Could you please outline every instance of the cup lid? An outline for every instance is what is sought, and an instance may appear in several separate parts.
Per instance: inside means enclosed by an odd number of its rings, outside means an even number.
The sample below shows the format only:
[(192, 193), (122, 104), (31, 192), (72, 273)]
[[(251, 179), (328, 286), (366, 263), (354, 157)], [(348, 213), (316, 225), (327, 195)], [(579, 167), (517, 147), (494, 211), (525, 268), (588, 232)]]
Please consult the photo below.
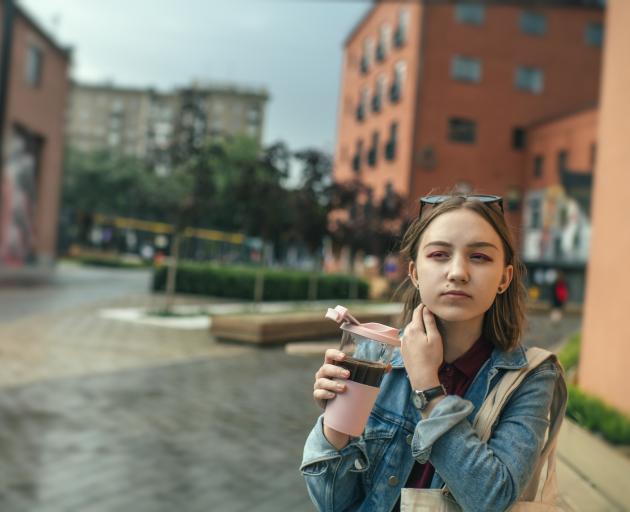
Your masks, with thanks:
[(329, 308), (326, 317), (340, 323), (340, 328), (345, 331), (356, 334), (360, 336), (391, 345), (395, 347), (400, 347), (399, 329), (382, 324), (373, 322), (365, 323), (361, 323), (352, 316), (345, 307), (339, 305), (333, 309)]

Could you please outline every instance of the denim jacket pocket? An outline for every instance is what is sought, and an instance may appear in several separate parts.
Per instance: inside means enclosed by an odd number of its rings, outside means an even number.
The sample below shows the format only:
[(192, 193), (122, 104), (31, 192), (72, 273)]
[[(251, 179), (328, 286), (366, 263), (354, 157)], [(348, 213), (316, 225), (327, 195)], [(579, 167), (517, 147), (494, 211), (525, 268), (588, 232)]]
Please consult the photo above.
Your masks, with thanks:
[(331, 459), (320, 461), (318, 461), (305, 465), (299, 469), (304, 476), (314, 476), (312, 477), (322, 476), (327, 470)]

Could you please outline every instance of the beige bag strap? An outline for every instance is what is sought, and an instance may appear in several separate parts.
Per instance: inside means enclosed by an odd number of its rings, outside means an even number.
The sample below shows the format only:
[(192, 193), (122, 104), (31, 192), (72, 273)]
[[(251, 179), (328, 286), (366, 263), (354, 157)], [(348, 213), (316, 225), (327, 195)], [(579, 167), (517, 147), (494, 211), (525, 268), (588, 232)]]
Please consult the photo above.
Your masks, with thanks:
[[(519, 370), (507, 371), (488, 396), (482, 405), (473, 423), (473, 427), (482, 441), (487, 442), (491, 436), (492, 428), (499, 417), (503, 408), (513, 393), (531, 371), (548, 359), (556, 360), (555, 355), (548, 351), (533, 347), (526, 351), (528, 365)], [(557, 440), (557, 435), (566, 409), (567, 391), (564, 377), (556, 379), (550, 411), (550, 422), (547, 439), (537, 465), (530, 481), (519, 499), (527, 501), (534, 501), (537, 492), (539, 477), (544, 463), (548, 461), (546, 475), (541, 497), (543, 502), (553, 502), (557, 494), (557, 487), (555, 465), (555, 451)]]

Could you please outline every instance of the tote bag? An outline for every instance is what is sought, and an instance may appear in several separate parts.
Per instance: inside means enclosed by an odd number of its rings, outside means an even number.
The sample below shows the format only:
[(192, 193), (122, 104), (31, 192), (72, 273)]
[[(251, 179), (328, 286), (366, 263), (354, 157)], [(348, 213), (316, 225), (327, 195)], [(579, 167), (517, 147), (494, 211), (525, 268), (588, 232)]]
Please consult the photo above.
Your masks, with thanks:
[[(565, 414), (567, 399), (567, 389), (562, 373), (556, 380), (550, 411), (550, 422), (544, 447), (528, 484), (517, 501), (509, 508), (510, 512), (556, 512), (562, 509), (557, 506), (558, 494), (556, 471), (556, 459), (555, 455), (558, 432)], [(510, 397), (529, 373), (543, 362), (549, 359), (557, 360), (552, 353), (539, 348), (531, 348), (526, 351), (528, 363), (523, 369), (506, 372), (484, 401), (472, 425), (482, 442), (487, 442), (491, 436), (492, 428)], [(461, 512), (461, 508), (445, 488), (439, 489), (425, 489), (405, 488), (401, 489), (401, 512)], [(541, 478), (543, 467), (545, 476)]]

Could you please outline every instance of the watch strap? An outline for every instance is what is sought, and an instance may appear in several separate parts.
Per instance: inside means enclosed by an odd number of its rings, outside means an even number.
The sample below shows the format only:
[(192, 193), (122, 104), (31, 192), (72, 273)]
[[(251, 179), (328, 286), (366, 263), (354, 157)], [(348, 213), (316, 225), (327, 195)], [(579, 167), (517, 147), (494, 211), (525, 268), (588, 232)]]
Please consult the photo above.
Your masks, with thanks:
[(424, 390), (418, 390), (417, 393), (422, 393), (426, 399), (427, 403), (434, 399), (438, 397), (447, 395), (445, 387), (441, 384), (435, 387)]

